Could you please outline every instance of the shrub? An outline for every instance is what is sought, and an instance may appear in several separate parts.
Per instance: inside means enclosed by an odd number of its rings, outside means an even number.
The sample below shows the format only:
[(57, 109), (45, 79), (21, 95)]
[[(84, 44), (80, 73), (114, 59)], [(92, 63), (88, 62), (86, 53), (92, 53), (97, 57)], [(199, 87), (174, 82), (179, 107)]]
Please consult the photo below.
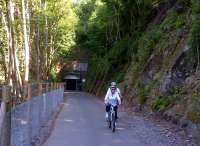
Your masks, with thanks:
[(117, 74), (115, 81), (118, 83), (122, 82), (124, 79), (125, 74), (122, 72), (121, 72)]
[(165, 31), (168, 31), (172, 29), (177, 29), (182, 27), (185, 23), (185, 16), (184, 14), (180, 15), (174, 10), (170, 10), (167, 15), (166, 19), (164, 21), (161, 25), (161, 29)]
[(148, 85), (147, 88), (148, 93), (149, 92), (156, 86), (159, 81), (160, 80), (154, 79), (156, 80), (151, 80)]
[(190, 119), (192, 122), (196, 123), (200, 123), (200, 93), (199, 91), (195, 91), (192, 96), (192, 104), (191, 108), (188, 113), (187, 115), (189, 120)]
[(144, 84), (140, 82), (138, 82), (137, 87), (138, 91), (137, 94), (138, 92), (139, 103), (142, 105), (146, 102), (148, 94), (147, 90)]
[(155, 44), (159, 41), (162, 36), (162, 31), (159, 29), (155, 29), (150, 32), (150, 36), (151, 36), (153, 41)]
[(197, 2), (193, 4), (192, 9), (194, 16), (194, 21), (193, 19), (190, 35), (190, 45), (192, 48), (192, 57), (195, 57), (198, 61), (197, 67), (198, 65), (199, 67), (200, 53), (200, 16), (199, 18), (200, 14), (200, 2)]
[(156, 111), (164, 111), (170, 104), (170, 102), (168, 98), (160, 96), (161, 97), (159, 97), (154, 101), (152, 105), (152, 109)]
[(124, 88), (124, 89), (125, 94), (128, 90), (128, 85), (129, 84), (125, 83)]
[(161, 112), (165, 110), (170, 106), (174, 104), (176, 100), (177, 101), (182, 96), (183, 92), (182, 88), (178, 87), (173, 87), (170, 92), (170, 95), (166, 96), (160, 96), (154, 101), (152, 105), (152, 109), (156, 111), (161, 111)]
[(50, 80), (50, 81), (55, 82), (59, 81), (59, 78), (57, 73), (56, 73), (55, 69), (52, 69), (49, 76)]
[(192, 9), (193, 13), (198, 14), (200, 14), (200, 2), (197, 2), (193, 4)]
[(175, 29), (181, 28), (181, 27), (185, 25), (185, 20), (184, 15), (182, 15), (178, 17), (174, 24), (175, 25)]

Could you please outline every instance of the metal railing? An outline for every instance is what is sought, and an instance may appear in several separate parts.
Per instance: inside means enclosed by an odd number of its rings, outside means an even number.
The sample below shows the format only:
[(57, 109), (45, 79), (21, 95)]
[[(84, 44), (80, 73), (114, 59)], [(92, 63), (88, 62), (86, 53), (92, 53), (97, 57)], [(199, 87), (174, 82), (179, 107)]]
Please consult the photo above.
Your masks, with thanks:
[(0, 146), (29, 146), (40, 145), (44, 140), (47, 136), (51, 127), (49, 122), (53, 117), (58, 112), (60, 103), (63, 101), (64, 85), (56, 83), (58, 84), (35, 84), (24, 86), (22, 92), (22, 96), (17, 98), (16, 93), (16, 88), (11, 87), (7, 86), (1, 86), (0, 91), (0, 96), (1, 94), (0, 101)]

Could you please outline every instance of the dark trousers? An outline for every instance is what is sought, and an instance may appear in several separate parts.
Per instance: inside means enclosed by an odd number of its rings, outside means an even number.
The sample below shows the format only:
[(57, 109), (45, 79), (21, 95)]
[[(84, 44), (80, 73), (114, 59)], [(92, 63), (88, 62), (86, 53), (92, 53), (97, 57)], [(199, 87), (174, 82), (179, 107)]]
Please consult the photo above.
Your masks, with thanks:
[[(115, 115), (116, 120), (118, 118), (117, 114), (118, 106), (116, 106), (114, 107)], [(109, 112), (110, 110), (111, 105), (106, 105), (106, 112)]]

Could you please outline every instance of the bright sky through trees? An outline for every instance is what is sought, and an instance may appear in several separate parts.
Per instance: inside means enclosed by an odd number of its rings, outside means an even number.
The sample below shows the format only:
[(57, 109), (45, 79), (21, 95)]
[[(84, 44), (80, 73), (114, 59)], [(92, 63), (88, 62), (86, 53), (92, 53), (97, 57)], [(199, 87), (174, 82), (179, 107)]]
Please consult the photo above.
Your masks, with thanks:
[(79, 1), (77, 0), (72, 0), (73, 3), (77, 3)]

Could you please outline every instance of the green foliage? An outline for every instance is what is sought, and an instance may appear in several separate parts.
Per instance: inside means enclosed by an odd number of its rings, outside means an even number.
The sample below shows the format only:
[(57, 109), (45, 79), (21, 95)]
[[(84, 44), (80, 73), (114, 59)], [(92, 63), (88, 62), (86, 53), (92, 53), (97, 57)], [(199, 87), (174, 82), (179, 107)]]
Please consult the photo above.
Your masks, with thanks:
[(134, 50), (137, 50), (132, 59), (134, 65), (132, 66), (133, 68), (133, 73), (137, 78), (137, 74), (143, 70), (146, 63), (149, 58), (154, 50), (159, 47), (156, 45), (162, 46), (162, 44), (160, 43), (169, 44), (167, 43), (165, 38), (169, 36), (168, 35), (169, 31), (171, 31), (179, 29), (185, 25), (186, 18), (186, 14), (185, 13), (181, 14), (179, 14), (174, 10), (169, 10), (165, 19), (159, 26), (155, 26), (150, 30), (145, 32), (140, 35), (136, 36), (137, 38), (137, 42), (135, 46), (136, 49)]
[(139, 39), (135, 41), (135, 47), (134, 45), (136, 51), (134, 51), (135, 53), (132, 58), (132, 60), (134, 63), (133, 69), (133, 73), (136, 74), (138, 73), (144, 68), (145, 64), (154, 50), (156, 49), (156, 46), (157, 44), (163, 36), (163, 32), (162, 30), (158, 28), (155, 28), (151, 30), (142, 34), (141, 36), (138, 36)]
[(118, 84), (119, 83), (123, 81), (124, 79), (124, 75), (126, 75), (122, 72), (119, 72), (116, 77), (115, 80)]
[(186, 19), (184, 15), (181, 15), (180, 17), (179, 15), (175, 23), (175, 29), (178, 29), (185, 25), (185, 21)]
[(198, 1), (196, 2), (192, 5), (192, 9), (193, 13), (198, 14), (200, 14), (200, 2)]
[[(99, 55), (103, 55), (105, 48), (105, 43), (106, 45), (105, 38), (105, 20), (102, 20), (101, 15), (103, 16), (105, 15), (104, 8), (105, 7), (101, 6), (101, 3), (99, 3), (94, 0), (88, 0), (90, 1), (83, 2), (77, 7), (77, 11), (76, 12), (79, 18), (79, 22), (77, 26), (76, 33), (76, 41), (79, 46), (83, 49), (89, 50), (91, 52)], [(99, 15), (96, 13), (100, 13)]]
[(144, 64), (149, 57), (154, 48), (153, 49), (154, 45), (153, 47), (153, 41), (151, 39), (151, 35), (149, 34), (144, 34), (142, 38), (141, 36), (141, 38), (138, 44), (139, 44), (138, 47), (139, 48), (137, 54), (137, 55), (139, 59), (138, 61), (142, 64), (140, 65)]
[(129, 38), (125, 38), (113, 44), (112, 48), (110, 48), (109, 52), (107, 52), (106, 56), (109, 60), (110, 62), (111, 60), (111, 64), (114, 64), (121, 65), (125, 63), (130, 59), (131, 55), (130, 53), (129, 55), (129, 50), (133, 50), (132, 49), (131, 39)]
[(140, 104), (143, 105), (146, 101), (148, 98), (148, 97), (150, 94), (152, 90), (156, 85), (158, 82), (158, 80), (152, 80), (146, 85), (139, 81), (139, 83), (138, 81), (136, 88), (137, 86), (137, 91)]
[(153, 79), (155, 80), (151, 80), (148, 84), (147, 89), (148, 87), (148, 92), (150, 92), (159, 82), (159, 80), (157, 79)]
[[(103, 68), (95, 66), (101, 66), (101, 60), (97, 59), (90, 68), (88, 78), (91, 78), (91, 82), (94, 82), (93, 85), (97, 82), (97, 76), (100, 74), (106, 73), (106, 82), (114, 79), (120, 82), (124, 79), (125, 65), (130, 63), (131, 59), (133, 66), (131, 70), (134, 77), (137, 77), (143, 70), (145, 66), (153, 51), (157, 48), (157, 44), (166, 36), (168, 32), (173, 30), (177, 30), (181, 28), (185, 25), (186, 17), (186, 13), (179, 14), (174, 10), (169, 10), (165, 19), (160, 26), (148, 27), (151, 29), (146, 29), (147, 25), (151, 20), (149, 20), (151, 13), (152, 8), (155, 1), (150, 0), (132, 1), (130, 0), (126, 1), (122, 0), (116, 1), (117, 0), (108, 1), (104, 0), (102, 1), (98, 0), (94, 1), (88, 0), (79, 6), (79, 9), (83, 9), (87, 8), (87, 11), (80, 10), (78, 28), (76, 31), (77, 39), (76, 41), (81, 49), (88, 49), (92, 55), (96, 58), (102, 58), (103, 60), (107, 60), (107, 66), (111, 66), (108, 70), (104, 71), (96, 71)], [(148, 93), (157, 81), (152, 81), (152, 85), (140, 86), (139, 88), (140, 102), (145, 103)], [(189, 0), (179, 0), (179, 3), (188, 6), (190, 5)], [(87, 17), (83, 17), (85, 12)], [(92, 58), (91, 62), (95, 61)]]
[(49, 80), (52, 82), (58, 82), (59, 81), (59, 77), (57, 71), (56, 73), (55, 69), (52, 69), (49, 76)]
[(152, 109), (156, 111), (163, 111), (170, 105), (170, 101), (169, 98), (163, 97), (158, 97), (154, 102), (152, 105)]
[[(59, 3), (49, 3), (48, 9), (47, 14), (48, 12), (49, 23), (54, 25), (49, 31), (53, 34), (54, 42), (54, 47), (57, 48), (57, 52), (61, 54), (61, 55), (67, 53), (65, 52), (69, 52), (75, 44), (75, 29), (78, 20), (73, 8), (71, 2), (60, 1)], [(67, 20), (69, 21), (66, 21)]]
[(138, 91), (137, 91), (140, 104), (142, 105), (146, 102), (148, 94), (148, 91), (146, 87), (142, 82), (138, 82), (137, 87)]
[(127, 83), (125, 83), (124, 88), (124, 92), (125, 94), (128, 90), (128, 86), (129, 87)]
[(167, 15), (166, 19), (164, 21), (161, 25), (161, 29), (165, 31), (169, 31), (175, 29), (181, 28), (185, 23), (185, 21), (186, 19), (184, 14), (180, 15), (174, 10), (170, 10)]
[(166, 110), (169, 106), (172, 106), (175, 102), (176, 101), (180, 99), (183, 93), (183, 89), (180, 87), (173, 87), (170, 91), (168, 96), (160, 96), (156, 98), (152, 105), (152, 108), (153, 110), (162, 112)]
[[(136, 39), (141, 30), (145, 29), (146, 24), (148, 20), (147, 19), (151, 12), (152, 6), (151, 0), (131, 1), (122, 1), (124, 0), (114, 1), (88, 0), (81, 3), (77, 8), (77, 14), (79, 17), (79, 21), (78, 26), (76, 32), (76, 41), (78, 45), (81, 49), (87, 49), (94, 57), (92, 58), (101, 58), (108, 61), (104, 66), (101, 66), (101, 59), (92, 59), (90, 64), (91, 64), (89, 71), (88, 78), (91, 78), (90, 86), (94, 85), (98, 81), (98, 76), (106, 73), (106, 81), (109, 80), (114, 79), (121, 83), (124, 77), (124, 66), (131, 60), (132, 54), (137, 52), (138, 46)], [(110, 66), (111, 68), (100, 70), (106, 66)], [(100, 67), (97, 70), (96, 66)]]
[(200, 3), (199, 1), (196, 5), (196, 2), (193, 6), (193, 11), (195, 16), (195, 20), (193, 22), (191, 30), (190, 42), (193, 52), (193, 56), (198, 57), (199, 57), (200, 45), (200, 17), (199, 19), (200, 13)]
[(151, 30), (149, 35), (151, 36), (151, 37), (153, 45), (154, 46), (157, 44), (162, 36), (163, 35), (161, 30), (159, 29), (153, 29), (152, 32)]
[(200, 123), (200, 92), (199, 91), (195, 91), (192, 96), (192, 106), (190, 110), (187, 115), (190, 120), (195, 123)]

